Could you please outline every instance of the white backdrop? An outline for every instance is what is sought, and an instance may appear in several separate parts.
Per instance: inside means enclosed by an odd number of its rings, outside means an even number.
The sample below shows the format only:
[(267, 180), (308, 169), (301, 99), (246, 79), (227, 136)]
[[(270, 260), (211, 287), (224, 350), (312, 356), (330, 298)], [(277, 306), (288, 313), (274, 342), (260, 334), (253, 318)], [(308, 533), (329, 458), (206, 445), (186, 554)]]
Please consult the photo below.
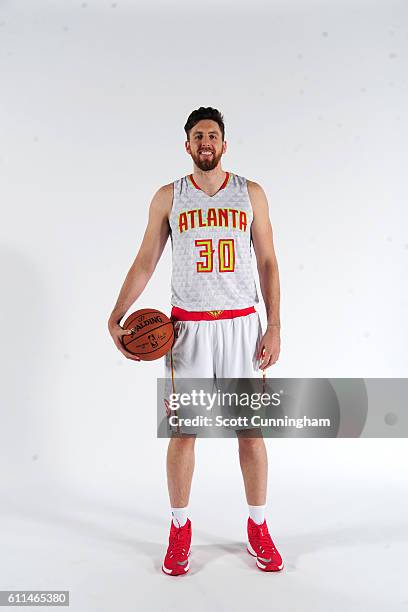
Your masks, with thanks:
[[(208, 2), (204, 4), (151, 2), (149, 8), (130, 1), (1, 1), (0, 8), (1, 130), (0, 134), (2, 318), (2, 402), (1, 425), (3, 542), (9, 543), (0, 588), (67, 588), (76, 594), (73, 610), (112, 609), (113, 597), (122, 592), (122, 610), (132, 609), (131, 585), (157, 580), (169, 522), (164, 460), (167, 441), (156, 439), (155, 385), (164, 363), (129, 363), (115, 348), (107, 331), (107, 319), (143, 236), (150, 201), (157, 188), (191, 171), (191, 160), (184, 151), (184, 124), (189, 113), (200, 106), (214, 106), (224, 112), (228, 147), (222, 167), (261, 183), (267, 193), (281, 278), (282, 351), (270, 377), (407, 377), (407, 187), (402, 159), (407, 137), (407, 5), (399, 1)], [(363, 603), (382, 610), (381, 595), (357, 585), (346, 594), (335, 570), (326, 575), (327, 589), (321, 587), (322, 572), (333, 565), (315, 555), (317, 541), (341, 546), (376, 543), (376, 534), (386, 531), (395, 561), (406, 538), (406, 470), (408, 465), (405, 440), (270, 440), (269, 515), (273, 534), (280, 535), (289, 570), (277, 588), (281, 603), (302, 601), (317, 610), (333, 606), (335, 596), (340, 609)], [(215, 544), (240, 539), (246, 509), (234, 440), (199, 441), (191, 507), (201, 537)], [(171, 247), (170, 240), (149, 285), (133, 308), (152, 307), (169, 312)], [(85, 553), (84, 538), (114, 540), (118, 548), (103, 567)], [(145, 609), (180, 603), (172, 587), (162, 581), (154, 600), (144, 599)], [(235, 585), (231, 595), (220, 590), (210, 609), (224, 609), (248, 603)], [(397, 573), (389, 577), (386, 605), (402, 606), (408, 597), (393, 592)], [(366, 570), (370, 551), (352, 557), (362, 562), (352, 575)], [(192, 577), (206, 595), (205, 569)], [(121, 556), (129, 535), (141, 544)], [(212, 589), (223, 582), (227, 575), (214, 571)], [(334, 560), (346, 572), (350, 556)], [(302, 562), (311, 553), (313, 561), (301, 575)], [(229, 524), (220, 529), (219, 504)], [(54, 538), (54, 529), (64, 529), (63, 539)], [(16, 550), (17, 533), (25, 539)], [(147, 598), (141, 585), (138, 597)]]

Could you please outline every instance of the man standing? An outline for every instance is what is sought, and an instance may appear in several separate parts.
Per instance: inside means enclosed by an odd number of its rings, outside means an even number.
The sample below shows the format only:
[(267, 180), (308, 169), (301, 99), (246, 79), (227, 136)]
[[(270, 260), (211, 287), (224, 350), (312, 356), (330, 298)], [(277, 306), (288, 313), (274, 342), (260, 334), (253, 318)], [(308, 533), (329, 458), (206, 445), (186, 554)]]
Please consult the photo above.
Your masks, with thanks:
[[(190, 114), (184, 128), (187, 136), (185, 147), (193, 162), (193, 173), (161, 187), (155, 194), (150, 206), (148, 223), (140, 249), (126, 277), (108, 324), (110, 333), (118, 349), (129, 359), (140, 360), (124, 349), (120, 338), (127, 333), (120, 325), (120, 321), (134, 302), (139, 298), (152, 275), (170, 234), (172, 245), (172, 318), (175, 323), (176, 338), (172, 351), (165, 359), (166, 379), (203, 377), (232, 378), (256, 377), (277, 361), (280, 350), (280, 294), (279, 275), (266, 196), (260, 185), (241, 176), (222, 170), (221, 159), (227, 148), (223, 117), (217, 109), (201, 107)], [(269, 534), (265, 518), (267, 479), (267, 455), (263, 437), (251, 436), (251, 430), (237, 431), (240, 463), (249, 510), (247, 526), (248, 552), (255, 557), (258, 568), (264, 571), (277, 571), (283, 568), (282, 559)], [(172, 516), (168, 549), (161, 569), (168, 575), (182, 575), (188, 571), (192, 529), (188, 508), (194, 465), (195, 436), (182, 433), (170, 439), (167, 456), (167, 477)], [(263, 335), (259, 316), (253, 305), (259, 301), (251, 265), (251, 242), (255, 251), (260, 284), (267, 314), (267, 329)]]

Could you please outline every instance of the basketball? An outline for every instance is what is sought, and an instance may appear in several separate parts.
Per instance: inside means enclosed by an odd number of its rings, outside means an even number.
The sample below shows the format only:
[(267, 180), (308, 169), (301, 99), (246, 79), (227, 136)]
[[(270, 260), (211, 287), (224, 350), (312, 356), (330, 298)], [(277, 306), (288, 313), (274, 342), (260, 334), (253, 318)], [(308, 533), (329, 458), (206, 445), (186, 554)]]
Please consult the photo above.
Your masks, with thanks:
[(165, 355), (171, 348), (174, 342), (174, 329), (172, 321), (163, 313), (155, 309), (148, 308), (135, 311), (124, 322), (123, 329), (132, 330), (132, 334), (122, 336), (122, 342), (127, 351), (137, 356), (142, 360), (149, 361), (158, 359)]

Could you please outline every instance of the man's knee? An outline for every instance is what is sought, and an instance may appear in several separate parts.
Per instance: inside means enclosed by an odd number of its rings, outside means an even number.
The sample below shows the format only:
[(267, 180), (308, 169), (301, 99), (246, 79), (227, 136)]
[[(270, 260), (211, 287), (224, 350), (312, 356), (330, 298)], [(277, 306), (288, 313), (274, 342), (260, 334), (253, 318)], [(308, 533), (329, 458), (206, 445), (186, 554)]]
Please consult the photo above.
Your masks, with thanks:
[(186, 434), (173, 434), (170, 440), (169, 445), (173, 445), (171, 446), (182, 449), (183, 448), (188, 448), (194, 445), (196, 439), (196, 435)]
[(239, 446), (240, 449), (245, 450), (256, 449), (261, 448), (264, 444), (264, 440), (262, 436), (254, 436), (254, 433), (250, 434), (250, 432), (245, 432), (245, 435), (237, 435)]

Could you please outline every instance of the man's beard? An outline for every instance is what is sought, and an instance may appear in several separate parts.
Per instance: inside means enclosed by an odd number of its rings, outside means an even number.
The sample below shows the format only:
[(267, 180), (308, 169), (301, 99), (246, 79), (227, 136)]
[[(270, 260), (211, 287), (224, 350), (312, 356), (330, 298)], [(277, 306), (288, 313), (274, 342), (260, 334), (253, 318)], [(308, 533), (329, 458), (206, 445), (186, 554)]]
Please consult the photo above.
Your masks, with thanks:
[(203, 171), (209, 171), (214, 169), (218, 164), (221, 158), (223, 153), (222, 154), (222, 150), (218, 155), (213, 152), (212, 151), (213, 155), (208, 158), (203, 156), (199, 153), (195, 154), (191, 154), (194, 162), (199, 169)]

